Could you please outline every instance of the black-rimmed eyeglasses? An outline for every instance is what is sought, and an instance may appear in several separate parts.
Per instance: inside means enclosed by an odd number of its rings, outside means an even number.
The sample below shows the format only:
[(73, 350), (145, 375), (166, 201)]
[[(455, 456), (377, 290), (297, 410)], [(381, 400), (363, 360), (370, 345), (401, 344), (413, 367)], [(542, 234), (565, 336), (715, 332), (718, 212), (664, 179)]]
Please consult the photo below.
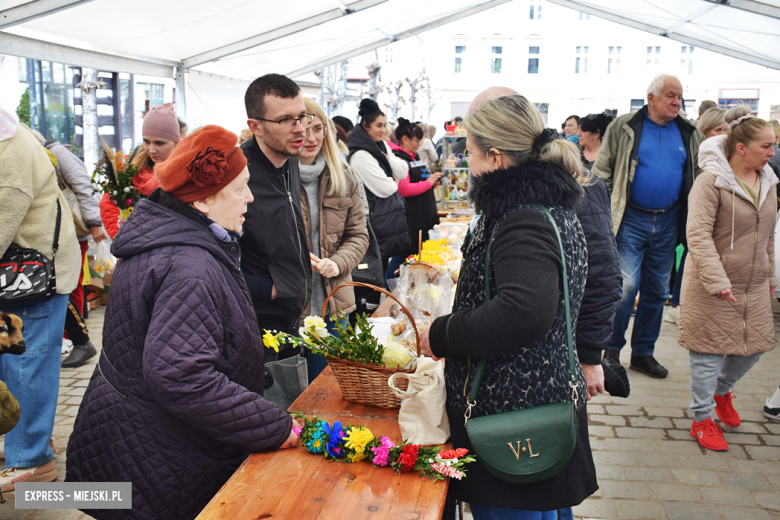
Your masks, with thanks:
[(283, 129), (291, 131), (295, 128), (296, 123), (300, 123), (303, 128), (307, 129), (312, 126), (314, 118), (314, 114), (306, 113), (296, 118), (286, 118), (279, 120), (275, 120), (260, 118), (252, 118), (260, 121), (271, 122), (279, 124)]

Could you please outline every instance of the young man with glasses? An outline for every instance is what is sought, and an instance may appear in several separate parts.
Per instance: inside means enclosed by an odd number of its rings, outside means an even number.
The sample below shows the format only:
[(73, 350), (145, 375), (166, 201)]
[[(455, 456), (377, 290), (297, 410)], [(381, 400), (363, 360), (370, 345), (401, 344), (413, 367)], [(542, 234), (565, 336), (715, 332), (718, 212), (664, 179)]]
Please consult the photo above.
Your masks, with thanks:
[[(254, 202), (248, 205), (241, 244), (241, 267), (249, 288), (261, 332), (265, 329), (289, 332), (297, 331), (298, 321), (310, 298), (312, 280), (310, 256), (301, 208), (301, 188), (298, 161), (289, 159), (299, 155), (303, 147), (306, 131), (313, 123), (313, 115), (306, 112), (303, 96), (297, 84), (285, 76), (269, 74), (255, 80), (248, 88), (245, 98), (249, 129), (253, 132), (253, 138), (242, 144), (241, 148), (247, 159), (250, 176), (249, 186), (254, 196)], [(279, 354), (269, 349), (265, 350), (265, 361), (287, 358), (300, 352), (283, 345)]]

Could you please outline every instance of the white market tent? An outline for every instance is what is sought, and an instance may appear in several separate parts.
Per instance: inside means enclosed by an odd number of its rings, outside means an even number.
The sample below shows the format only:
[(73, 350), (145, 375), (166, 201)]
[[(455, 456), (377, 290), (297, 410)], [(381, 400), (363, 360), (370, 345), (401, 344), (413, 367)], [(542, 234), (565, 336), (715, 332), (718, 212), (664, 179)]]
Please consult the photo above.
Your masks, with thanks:
[[(177, 78), (177, 111), (196, 126), (202, 123), (189, 112), (199, 112), (204, 120), (228, 126), (224, 119), (243, 121), (243, 93), (249, 81), (271, 71), (295, 77), (510, 1), (504, 0), (298, 0), (289, 4), (265, 0), (0, 0), (0, 53), (105, 70)], [(549, 0), (553, 3), (772, 68), (780, 69), (780, 0)]]

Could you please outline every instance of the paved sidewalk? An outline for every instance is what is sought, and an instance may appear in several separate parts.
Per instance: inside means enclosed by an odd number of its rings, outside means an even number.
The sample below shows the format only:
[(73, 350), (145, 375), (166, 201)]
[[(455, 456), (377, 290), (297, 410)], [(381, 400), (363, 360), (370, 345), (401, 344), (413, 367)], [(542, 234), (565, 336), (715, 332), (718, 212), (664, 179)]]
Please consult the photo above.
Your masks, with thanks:
[[(726, 452), (714, 452), (701, 448), (689, 434), (693, 416), (687, 409), (690, 402), (688, 352), (677, 344), (677, 325), (664, 322), (654, 356), (671, 372), (665, 380), (655, 380), (630, 370), (631, 397), (627, 399), (600, 396), (589, 403), (589, 427), (600, 486), (598, 493), (574, 509), (575, 517), (604, 519), (757, 520), (780, 519), (780, 423), (767, 420), (762, 413), (764, 401), (773, 394), (780, 382), (780, 348), (767, 353), (734, 389), (735, 407), (743, 420), (739, 429), (723, 428), (730, 449)], [(773, 301), (776, 334), (780, 327), (780, 303)], [(628, 367), (631, 348), (624, 348), (621, 357), (622, 364)]]
[[(630, 399), (599, 397), (589, 403), (590, 432), (601, 490), (574, 510), (576, 518), (591, 519), (780, 520), (780, 422), (771, 422), (762, 416), (763, 401), (772, 395), (780, 382), (780, 348), (768, 353), (734, 389), (735, 406), (744, 421), (738, 429), (723, 428), (730, 446), (729, 452), (717, 453), (702, 449), (688, 434), (692, 420), (687, 409), (690, 400), (688, 354), (677, 343), (677, 326), (664, 322), (656, 353), (657, 358), (671, 371), (667, 380), (655, 380), (629, 370), (632, 392)], [(55, 446), (62, 448), (56, 459), (61, 481), (65, 473), (65, 448), (83, 395), (96, 363), (97, 357), (79, 369), (63, 369), (54, 433)], [(83, 520), (91, 517), (77, 511), (57, 510), (14, 510), (14, 494), (10, 493), (6, 504), (0, 506), (0, 519), (37, 520)], [(93, 344), (101, 350), (104, 306), (90, 314), (88, 324)], [(780, 303), (774, 302), (776, 331), (780, 331)], [(626, 348), (621, 359), (627, 367), (630, 352)]]
[[(58, 450), (55, 461), (59, 477), (58, 481), (64, 481), (65, 473), (65, 451), (82, 398), (96, 365), (99, 356), (95, 356), (88, 363), (81, 367), (73, 369), (61, 369), (60, 376), (60, 388), (53, 434), (54, 445)], [(5, 493), (7, 503), (0, 505), (0, 519), (29, 520), (84, 520), (92, 518), (78, 510), (14, 510), (14, 493)], [(105, 307), (101, 307), (96, 310), (90, 312), (87, 324), (91, 340), (97, 349), (99, 354), (102, 349), (102, 336)]]

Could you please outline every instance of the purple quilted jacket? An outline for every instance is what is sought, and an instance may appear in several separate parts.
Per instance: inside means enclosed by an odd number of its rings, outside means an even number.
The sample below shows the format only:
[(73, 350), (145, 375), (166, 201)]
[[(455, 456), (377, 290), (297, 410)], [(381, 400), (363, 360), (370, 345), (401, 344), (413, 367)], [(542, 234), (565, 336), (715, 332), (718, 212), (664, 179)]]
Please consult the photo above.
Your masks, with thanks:
[(113, 279), (103, 332), (103, 350), (80, 407), (67, 448), (67, 482), (133, 482), (133, 510), (91, 510), (86, 512), (98, 519), (194, 519), (251, 452), (279, 449), (291, 432), (291, 416), (263, 398), (263, 350), (254, 310), (238, 262), (238, 243), (220, 241), (200, 223), (191, 208), (164, 193), (164, 202), (141, 201), (114, 241), (111, 252), (120, 259)]

